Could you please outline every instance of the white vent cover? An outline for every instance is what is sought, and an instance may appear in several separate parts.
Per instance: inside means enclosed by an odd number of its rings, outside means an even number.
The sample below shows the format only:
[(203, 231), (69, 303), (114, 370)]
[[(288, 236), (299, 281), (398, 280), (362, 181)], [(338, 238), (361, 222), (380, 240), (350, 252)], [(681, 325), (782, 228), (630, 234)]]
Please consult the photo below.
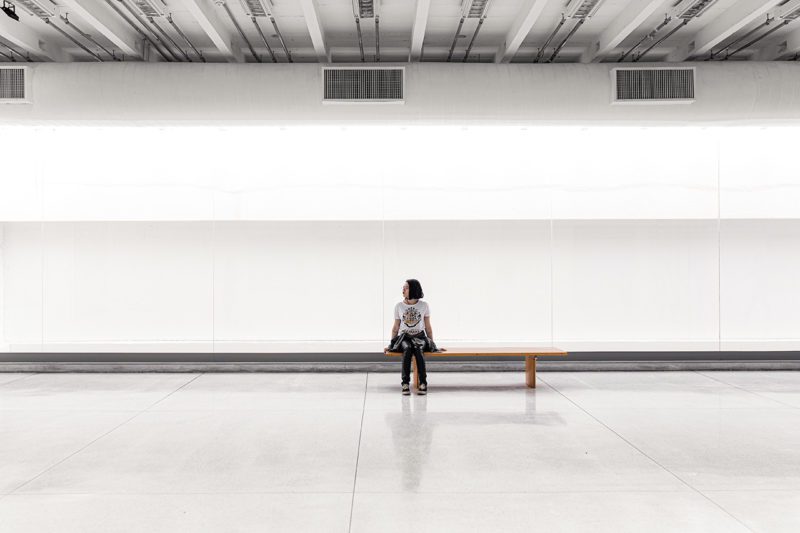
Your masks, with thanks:
[(27, 102), (26, 96), (25, 67), (0, 67), (0, 103), (16, 103)]
[(690, 102), (694, 100), (694, 68), (619, 68), (614, 70), (614, 102)]
[(323, 102), (402, 102), (404, 98), (404, 71), (403, 67), (387, 68), (344, 68), (324, 67), (323, 72)]

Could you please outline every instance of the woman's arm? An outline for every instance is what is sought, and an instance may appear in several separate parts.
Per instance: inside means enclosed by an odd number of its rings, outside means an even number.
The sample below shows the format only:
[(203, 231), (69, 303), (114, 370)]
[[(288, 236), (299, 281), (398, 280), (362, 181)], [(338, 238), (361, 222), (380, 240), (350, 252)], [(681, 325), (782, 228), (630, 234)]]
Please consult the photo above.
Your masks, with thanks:
[[(400, 326), (400, 319), (395, 319), (394, 322), (392, 329), (391, 339), (393, 339), (398, 334)], [(388, 347), (387, 347), (385, 348), (384, 349), (384, 353), (388, 353)]]
[(425, 316), (424, 319), (425, 330), (428, 337), (428, 338), (433, 339), (433, 334), (432, 327), (430, 321), (430, 316)]

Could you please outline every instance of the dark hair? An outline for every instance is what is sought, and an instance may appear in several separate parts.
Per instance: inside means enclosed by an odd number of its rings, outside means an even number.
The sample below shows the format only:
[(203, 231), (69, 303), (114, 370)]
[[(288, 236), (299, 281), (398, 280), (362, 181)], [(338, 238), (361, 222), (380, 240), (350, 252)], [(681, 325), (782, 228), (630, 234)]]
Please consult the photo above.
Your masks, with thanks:
[(419, 281), (415, 279), (408, 279), (407, 281), (409, 288), (409, 293), (408, 300), (414, 300), (419, 299), (424, 297), (424, 294), (421, 285)]

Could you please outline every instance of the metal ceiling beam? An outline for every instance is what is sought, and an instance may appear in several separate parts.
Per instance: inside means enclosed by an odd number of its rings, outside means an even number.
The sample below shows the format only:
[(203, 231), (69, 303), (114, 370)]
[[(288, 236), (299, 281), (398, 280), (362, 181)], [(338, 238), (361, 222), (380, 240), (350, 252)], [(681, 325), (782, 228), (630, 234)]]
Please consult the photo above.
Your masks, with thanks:
[(775, 7), (781, 0), (740, 0), (739, 2), (710, 22), (696, 34), (693, 40), (685, 45), (679, 47), (671, 52), (667, 60), (679, 62), (695, 57), (710, 53), (712, 49), (751, 23), (766, 17), (767, 13)]
[[(4, 14), (0, 14), (0, 37), (12, 44), (15, 48), (28, 52), (34, 56), (50, 60), (55, 60), (59, 59), (43, 47), (36, 32), (30, 28), (27, 24), (23, 24), (22, 21), (16, 21), (8, 17)], [(24, 15), (23, 21), (28, 19), (21, 9), (17, 11)]]
[(326, 47), (324, 32), (320, 22), (319, 10), (315, 0), (301, 0), (302, 8), (308, 29), (318, 60), (323, 63), (330, 63), (330, 53)]
[(78, 16), (119, 48), (126, 56), (141, 57), (141, 51), (137, 44), (135, 36), (113, 12), (106, 5), (95, 0), (59, 0), (68, 13)]
[(234, 45), (235, 40), (234, 37), (226, 25), (221, 22), (217, 12), (211, 4), (206, 0), (179, 0), (192, 15), (202, 28), (217, 48), (226, 58), (230, 62), (244, 62), (244, 56), (239, 46)]
[(424, 38), (428, 19), (431, 0), (417, 0), (415, 15), (412, 31), (411, 45), (409, 57), (409, 61), (413, 62), (421, 60)]
[(547, 0), (525, 0), (519, 12), (515, 17), (511, 28), (502, 46), (495, 56), (495, 63), (509, 63), (514, 56), (538, 19), (547, 3)]
[(634, 32), (659, 9), (666, 4), (667, 0), (650, 0), (642, 9), (638, 6), (642, 3), (638, 0), (632, 0), (628, 4), (601, 35), (599, 39), (582, 54), (581, 59), (582, 63), (598, 62), (602, 60)]

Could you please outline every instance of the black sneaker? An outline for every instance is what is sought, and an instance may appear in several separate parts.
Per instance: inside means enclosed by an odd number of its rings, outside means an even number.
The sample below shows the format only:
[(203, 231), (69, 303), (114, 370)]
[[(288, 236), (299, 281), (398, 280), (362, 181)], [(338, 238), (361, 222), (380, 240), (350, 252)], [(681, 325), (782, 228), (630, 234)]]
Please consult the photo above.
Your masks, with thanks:
[(409, 384), (402, 384), (402, 394), (405, 395), (410, 395), (410, 393), (411, 393)]
[(419, 385), (417, 393), (420, 395), (425, 395), (427, 392), (427, 384), (423, 384), (425, 383)]

